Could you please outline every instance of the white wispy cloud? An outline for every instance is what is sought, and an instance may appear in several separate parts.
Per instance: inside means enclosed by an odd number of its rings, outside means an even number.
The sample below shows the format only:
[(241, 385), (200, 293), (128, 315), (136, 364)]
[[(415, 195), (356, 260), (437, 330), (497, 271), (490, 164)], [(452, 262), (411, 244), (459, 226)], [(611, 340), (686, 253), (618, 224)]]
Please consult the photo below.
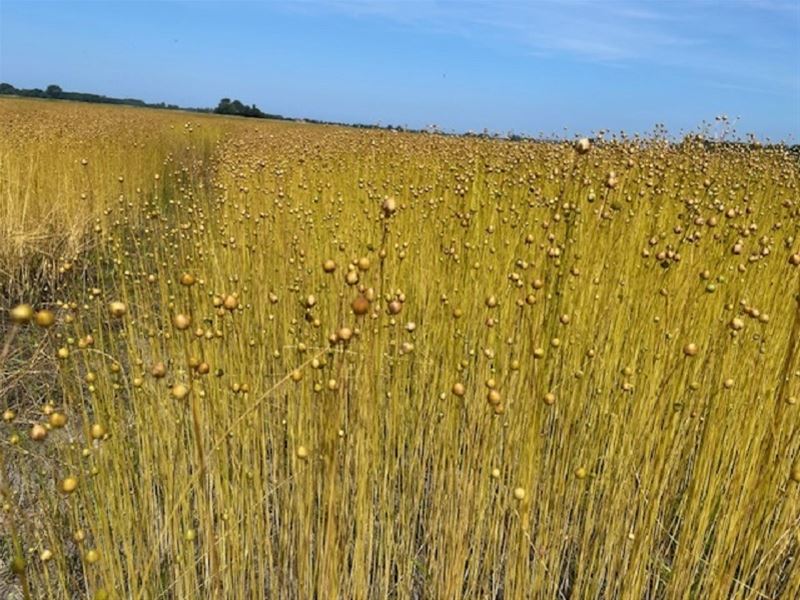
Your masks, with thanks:
[(557, 51), (593, 61), (615, 60), (645, 56), (671, 44), (694, 45), (701, 41), (674, 32), (667, 34), (658, 24), (676, 21), (674, 16), (626, 2), (589, 2), (578, 0), (543, 0), (531, 1), (499, 0), (485, 1), (471, 0), (449, 1), (423, 0), (298, 0), (292, 4), (296, 10), (337, 12), (356, 18), (380, 18), (400, 24), (465, 35), (490, 42), (501, 40), (541, 51)]
[[(613, 66), (639, 64), (694, 69), (719, 79), (730, 80), (731, 85), (749, 85), (740, 80), (747, 79), (752, 90), (773, 86), (799, 88), (800, 2), (779, 0), (729, 0), (698, 2), (679, 0), (656, 2), (629, 0), (599, 1), (573, 0), (298, 0), (291, 5), (295, 10), (336, 13), (359, 19), (380, 19), (401, 27), (465, 37), (476, 43), (504, 47), (541, 57), (558, 57)], [(754, 16), (766, 12), (783, 27), (794, 28), (795, 48), (791, 43), (792, 35), (777, 38), (758, 28)]]

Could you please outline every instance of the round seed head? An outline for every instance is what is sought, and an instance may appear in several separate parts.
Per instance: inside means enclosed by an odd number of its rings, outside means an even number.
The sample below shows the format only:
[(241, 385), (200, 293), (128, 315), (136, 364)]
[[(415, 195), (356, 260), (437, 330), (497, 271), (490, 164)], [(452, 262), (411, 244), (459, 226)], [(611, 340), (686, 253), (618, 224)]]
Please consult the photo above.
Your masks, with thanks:
[(48, 434), (48, 430), (42, 425), (36, 422), (31, 428), (30, 433), (30, 438), (35, 441), (42, 441), (46, 438)]
[(382, 210), (385, 217), (390, 217), (396, 212), (397, 208), (397, 204), (394, 198), (388, 197), (384, 199), (382, 206)]
[(487, 399), (490, 404), (495, 405), (500, 404), (502, 398), (500, 392), (495, 389), (490, 389), (487, 395)]
[(13, 323), (20, 324), (27, 324), (33, 317), (33, 310), (31, 306), (27, 304), (20, 304), (11, 309), (10, 316)]
[(175, 328), (182, 331), (188, 329), (191, 325), (191, 318), (189, 315), (181, 314), (176, 314), (173, 319), (173, 323)]
[(239, 303), (238, 298), (234, 295), (226, 295), (223, 301), (223, 305), (226, 310), (232, 311), (239, 307)]
[(182, 400), (186, 398), (190, 393), (190, 389), (187, 385), (180, 383), (173, 385), (171, 391), (171, 395), (177, 400)]
[(78, 481), (76, 477), (72, 476), (67, 476), (61, 483), (61, 489), (63, 493), (69, 494), (73, 492), (77, 489), (78, 485)]
[(58, 412), (52, 412), (49, 416), (48, 420), (52, 428), (57, 429), (62, 428), (66, 425), (67, 419), (66, 415), (62, 413)]
[(357, 270), (352, 269), (347, 272), (345, 276), (345, 283), (351, 286), (356, 285), (359, 281), (359, 275)]
[(37, 312), (34, 318), (35, 324), (42, 328), (48, 328), (53, 326), (55, 322), (55, 315), (52, 311), (44, 309)]
[(400, 313), (402, 309), (402, 303), (398, 300), (392, 300), (388, 306), (388, 312), (393, 315), (396, 315)]
[(575, 145), (575, 150), (580, 154), (584, 154), (588, 153), (591, 147), (590, 139), (583, 137), (578, 140)]
[(127, 311), (127, 307), (123, 302), (119, 301), (114, 301), (109, 304), (109, 310), (113, 318), (121, 318), (125, 315)]

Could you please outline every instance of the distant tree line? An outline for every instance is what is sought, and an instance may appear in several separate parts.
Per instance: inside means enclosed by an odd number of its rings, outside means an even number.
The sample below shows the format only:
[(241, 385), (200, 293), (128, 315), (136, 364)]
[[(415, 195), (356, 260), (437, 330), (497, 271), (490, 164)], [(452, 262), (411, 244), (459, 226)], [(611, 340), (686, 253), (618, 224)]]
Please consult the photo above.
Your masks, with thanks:
[(95, 103), (122, 105), (150, 108), (155, 108), (219, 114), (265, 119), (283, 120), (369, 129), (381, 129), (393, 131), (416, 131), (399, 126), (383, 126), (376, 124), (344, 123), (313, 119), (305, 119), (286, 117), (282, 115), (263, 112), (255, 104), (247, 105), (236, 99), (222, 98), (216, 108), (190, 108), (162, 102), (158, 103), (148, 103), (139, 99), (127, 98), (117, 98), (92, 93), (64, 91), (60, 86), (53, 84), (44, 89), (36, 88), (26, 89), (18, 88), (8, 83), (0, 83), (0, 95), (8, 95), (46, 99), (68, 100)]
[[(450, 135), (488, 139), (503, 139), (513, 142), (538, 142), (559, 143), (564, 141), (556, 138), (546, 139), (524, 136), (510, 132), (505, 136), (485, 130), (480, 133), (469, 132), (461, 134), (445, 132), (435, 127), (425, 130), (408, 128), (398, 125), (389, 125), (354, 123), (345, 123), (315, 119), (293, 118), (261, 111), (255, 104), (247, 105), (236, 99), (222, 98), (216, 108), (190, 108), (162, 102), (156, 103), (149, 103), (133, 98), (118, 98), (92, 93), (64, 91), (59, 85), (52, 84), (43, 89), (37, 88), (23, 89), (4, 82), (0, 86), (0, 95), (6, 95), (37, 98), (132, 106), (139, 107), (178, 110), (265, 119), (282, 120), (367, 129), (378, 129), (397, 132), (425, 133), (449, 136)], [(707, 149), (716, 149), (743, 145), (761, 148), (782, 148), (800, 157), (800, 143), (788, 146), (782, 143), (760, 144), (754, 141), (708, 140), (699, 135), (685, 137), (679, 144), (685, 144), (690, 142), (701, 143)]]
[(389, 125), (383, 126), (374, 124), (352, 123), (342, 123), (306, 118), (305, 119), (286, 117), (280, 114), (266, 113), (262, 111), (254, 104), (249, 106), (236, 99), (222, 98), (213, 112), (219, 114), (268, 119), (298, 121), (315, 124), (336, 125), (342, 125), (355, 128), (378, 129), (382, 129), (401, 132), (407, 130), (400, 126)]
[(257, 118), (286, 119), (281, 115), (267, 114), (262, 111), (254, 104), (248, 106), (236, 99), (232, 101), (228, 98), (222, 98), (217, 106), (213, 111), (218, 114), (232, 115)]
[[(52, 84), (43, 90), (38, 88), (26, 89), (17, 88), (8, 83), (0, 83), (0, 95), (11, 95), (27, 97), (78, 101), (96, 103), (170, 109), (180, 109), (178, 105), (162, 103), (147, 103), (139, 99), (127, 98), (116, 98), (92, 93), (64, 91), (60, 86)], [(204, 109), (187, 109), (201, 111)]]

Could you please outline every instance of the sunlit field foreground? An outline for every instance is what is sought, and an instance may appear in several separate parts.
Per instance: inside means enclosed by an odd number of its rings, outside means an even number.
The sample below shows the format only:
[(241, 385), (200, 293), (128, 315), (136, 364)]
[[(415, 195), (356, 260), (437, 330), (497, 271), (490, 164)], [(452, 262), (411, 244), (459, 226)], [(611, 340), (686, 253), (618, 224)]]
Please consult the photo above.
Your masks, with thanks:
[(800, 596), (800, 235), (800, 166), (785, 149), (617, 138), (585, 144), (548, 144), (347, 129), (63, 103), (4, 100), (0, 102), (0, 373), (3, 587), (29, 598), (792, 598)]

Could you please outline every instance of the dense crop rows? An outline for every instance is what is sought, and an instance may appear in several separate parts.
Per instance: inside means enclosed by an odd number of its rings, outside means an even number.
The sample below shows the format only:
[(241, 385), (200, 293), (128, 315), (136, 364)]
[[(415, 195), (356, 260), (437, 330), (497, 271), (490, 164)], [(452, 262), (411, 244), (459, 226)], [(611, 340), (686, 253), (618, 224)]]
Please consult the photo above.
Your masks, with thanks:
[(236, 598), (685, 598), (789, 598), (800, 594), (796, 557), (800, 544), (800, 207), (798, 162), (782, 150), (617, 138), (580, 145), (524, 143), (192, 116), (158, 112), (3, 100), (0, 107), (2, 289), (7, 307), (28, 303), (0, 320), (0, 390), (4, 504), (1, 555), (33, 597)]

